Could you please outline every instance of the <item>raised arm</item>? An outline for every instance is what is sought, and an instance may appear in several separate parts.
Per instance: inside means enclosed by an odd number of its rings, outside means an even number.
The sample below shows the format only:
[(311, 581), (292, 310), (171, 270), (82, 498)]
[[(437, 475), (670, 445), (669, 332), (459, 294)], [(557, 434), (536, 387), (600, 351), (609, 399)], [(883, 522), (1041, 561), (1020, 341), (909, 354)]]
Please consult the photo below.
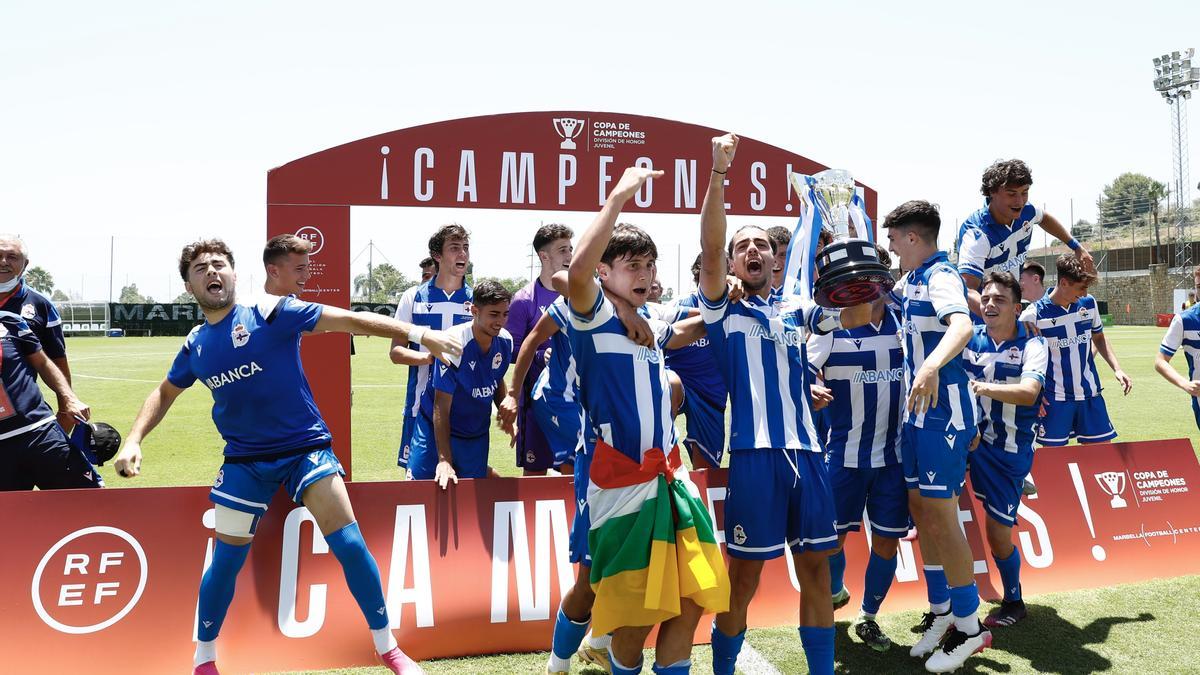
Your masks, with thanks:
[(164, 379), (159, 385), (146, 399), (135, 420), (131, 430), (124, 440), (123, 446), (115, 457), (114, 466), (119, 476), (129, 478), (139, 475), (142, 456), (140, 443), (163, 419), (173, 403), (184, 390)]
[(1044, 213), (1039, 225), (1044, 231), (1060, 240), (1071, 248), (1075, 256), (1084, 262), (1086, 269), (1090, 272), (1095, 273), (1093, 256), (1089, 253), (1083, 245), (1073, 238), (1067, 228), (1059, 221), (1048, 213)]
[(314, 329), (319, 332), (344, 332), (382, 337), (390, 337), (394, 341), (417, 342), (423, 345), (437, 358), (444, 360), (445, 356), (461, 356), (462, 347), (459, 340), (442, 331), (428, 329), (370, 312), (356, 312), (343, 308), (325, 305)]
[(719, 300), (725, 294), (727, 286), (727, 256), (725, 248), (727, 225), (724, 203), (724, 183), (727, 172), (734, 158), (739, 138), (732, 133), (712, 139), (713, 164), (701, 212), (701, 256), (700, 289), (704, 297), (711, 301)]

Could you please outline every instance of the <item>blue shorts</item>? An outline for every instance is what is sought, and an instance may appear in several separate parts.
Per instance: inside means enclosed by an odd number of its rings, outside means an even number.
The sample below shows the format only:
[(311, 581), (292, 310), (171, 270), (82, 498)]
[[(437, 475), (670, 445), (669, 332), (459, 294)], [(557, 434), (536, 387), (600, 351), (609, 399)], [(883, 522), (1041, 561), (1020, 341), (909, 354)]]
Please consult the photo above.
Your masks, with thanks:
[(839, 534), (859, 531), (865, 508), (872, 535), (893, 538), (902, 538), (909, 530), (908, 494), (902, 466), (898, 464), (876, 468), (850, 468), (832, 463), (829, 467), (829, 479), (835, 502), (836, 528)]
[(238, 511), (262, 516), (266, 511), (271, 498), (281, 485), (294, 503), (303, 505), (302, 495), (309, 486), (328, 476), (346, 474), (330, 447), (276, 459), (244, 462), (232, 461), (228, 457), (221, 468), (210, 492), (210, 501)]
[(590, 515), (587, 497), (590, 473), (590, 464), (594, 450), (595, 440), (591, 439), (582, 443), (574, 458), (573, 488), (576, 510), (571, 527), (569, 541), (569, 561), (591, 567), (591, 560), (588, 539), (590, 527)]
[(1045, 446), (1066, 446), (1071, 438), (1076, 438), (1082, 443), (1102, 442), (1115, 438), (1117, 434), (1109, 418), (1103, 397), (1098, 395), (1081, 401), (1057, 401), (1044, 398), (1045, 414), (1039, 422), (1037, 442)]
[(408, 466), (409, 459), (411, 452), (411, 438), (414, 432), (416, 421), (415, 416), (407, 413), (408, 406), (405, 406), (405, 411), (402, 424), (402, 436), (399, 449), (398, 450), (397, 465), (403, 468)]
[(1009, 453), (1002, 448), (996, 449), (981, 441), (977, 449), (969, 454), (970, 474), (975, 497), (984, 505), (988, 516), (1002, 525), (1012, 527), (1018, 523), (1017, 513), (1022, 495), (1023, 483), (1032, 465), (1033, 454)]
[[(412, 479), (427, 480), (434, 478), (438, 460), (438, 456), (432, 420), (422, 412), (417, 417), (411, 442), (411, 449), (408, 468)], [(458, 478), (486, 478), (490, 439), (486, 433), (476, 437), (463, 437), (451, 435), (452, 465)]]
[(954, 498), (960, 494), (965, 478), (968, 449), (976, 434), (974, 427), (960, 431), (950, 426), (948, 421), (939, 421), (926, 416), (925, 427), (918, 427), (909, 423), (903, 423), (901, 435), (901, 453), (907, 490), (919, 489), (921, 497)]
[(682, 409), (686, 422), (686, 433), (683, 443), (694, 465), (696, 453), (700, 453), (711, 467), (719, 467), (723, 458), (725, 445), (725, 405), (716, 405), (697, 392), (688, 390), (685, 385)]
[[(533, 416), (546, 440), (549, 450), (553, 457), (552, 466), (558, 466), (572, 461), (582, 441), (582, 408), (578, 402), (555, 401), (543, 397), (531, 401)], [(545, 469), (552, 465), (547, 464)]]
[(724, 533), (728, 552), (731, 557), (754, 560), (766, 560), (781, 556), (788, 545), (796, 554), (837, 548), (834, 506), (826, 467), (821, 453), (803, 450), (753, 449), (731, 451), (725, 507)]
[(88, 488), (104, 487), (104, 482), (99, 473), (88, 460), (83, 452), (70, 444), (63, 430), (52, 417), (41, 426), (8, 438), (0, 439), (0, 455), (5, 459), (0, 465), (0, 491), (32, 490), (36, 487), (42, 490), (53, 489)]

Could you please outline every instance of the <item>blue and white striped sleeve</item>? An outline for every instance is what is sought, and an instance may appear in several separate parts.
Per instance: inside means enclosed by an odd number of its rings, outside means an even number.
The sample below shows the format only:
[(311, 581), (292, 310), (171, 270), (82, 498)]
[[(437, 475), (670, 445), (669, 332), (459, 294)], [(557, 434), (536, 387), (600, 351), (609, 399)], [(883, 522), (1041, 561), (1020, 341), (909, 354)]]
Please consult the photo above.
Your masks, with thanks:
[(818, 374), (823, 368), (831, 352), (833, 343), (833, 338), (832, 333), (818, 334), (809, 335), (806, 345), (806, 349), (809, 372), (814, 375)]
[(957, 267), (961, 274), (982, 278), (987, 257), (991, 247), (990, 242), (984, 232), (977, 227), (965, 227), (961, 234), (958, 248), (959, 256)]
[(1091, 300), (1090, 304), (1092, 311), (1092, 324), (1091, 329), (1092, 333), (1099, 333), (1103, 332), (1103, 321), (1095, 301), (1093, 297), (1087, 296)]
[(968, 314), (965, 286), (961, 278), (951, 272), (948, 266), (934, 271), (929, 277), (928, 282), (929, 299), (939, 320), (946, 324), (950, 315), (956, 313)]
[(568, 302), (572, 328), (582, 331), (591, 331), (603, 325), (615, 315), (615, 308), (605, 295), (598, 281), (594, 281), (596, 288), (596, 299), (591, 309), (584, 315), (576, 311), (573, 305)]
[(1044, 386), (1048, 360), (1048, 349), (1044, 338), (1039, 336), (1030, 339), (1025, 343), (1021, 379), (1034, 379)]
[(1161, 353), (1169, 358), (1172, 357), (1181, 346), (1183, 341), (1184, 333), (1183, 319), (1181, 315), (1177, 314), (1173, 318), (1161, 343), (1159, 349)]

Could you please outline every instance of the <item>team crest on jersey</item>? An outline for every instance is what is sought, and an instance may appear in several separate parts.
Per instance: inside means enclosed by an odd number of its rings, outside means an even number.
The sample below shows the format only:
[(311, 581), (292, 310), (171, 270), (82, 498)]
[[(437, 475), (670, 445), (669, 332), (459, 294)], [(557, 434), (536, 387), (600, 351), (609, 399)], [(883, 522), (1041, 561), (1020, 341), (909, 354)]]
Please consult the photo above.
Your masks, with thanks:
[(224, 477), (223, 473), (223, 469), (220, 469), (213, 485), (213, 489), (218, 488), (223, 484)]
[(525, 457), (527, 463), (532, 464), (536, 462), (536, 454), (532, 451), (527, 451)]
[(1085, 320), (1089, 318), (1090, 314), (1087, 308), (1081, 308), (1079, 312), (1080, 318)]
[(23, 318), (28, 320), (35, 318), (36, 314), (36, 310), (33, 305), (28, 303), (24, 305), (23, 304), (20, 314)]
[(470, 301), (467, 301), (463, 303), (463, 307), (464, 313), (470, 313), (472, 304)]
[(248, 342), (250, 338), (250, 333), (242, 323), (237, 323), (233, 328), (231, 333), (232, 343), (235, 348), (239, 348), (245, 346)]
[(498, 353), (494, 355), (492, 362), (492, 369), (494, 370), (500, 368), (503, 360), (502, 355)]
[(1021, 359), (1021, 351), (1018, 347), (1014, 346), (1008, 349), (1006, 354), (1006, 358), (1010, 361), (1015, 362), (1019, 362)]
[(747, 540), (747, 536), (741, 524), (739, 524), (734, 527), (733, 536), (734, 542), (738, 545), (744, 544)]

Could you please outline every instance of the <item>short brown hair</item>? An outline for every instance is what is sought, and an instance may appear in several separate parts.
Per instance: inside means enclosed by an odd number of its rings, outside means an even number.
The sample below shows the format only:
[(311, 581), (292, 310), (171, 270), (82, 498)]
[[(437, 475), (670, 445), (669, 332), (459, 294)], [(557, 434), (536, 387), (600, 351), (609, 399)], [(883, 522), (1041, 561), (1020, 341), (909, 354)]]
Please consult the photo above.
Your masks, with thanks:
[(1059, 279), (1064, 279), (1075, 282), (1081, 282), (1090, 284), (1097, 279), (1096, 275), (1085, 268), (1083, 261), (1072, 254), (1061, 254), (1056, 260), (1057, 275)]
[(1015, 277), (1010, 272), (1004, 271), (992, 271), (985, 276), (980, 287), (981, 292), (988, 284), (994, 284), (1008, 290), (1015, 303), (1020, 303), (1022, 294), (1019, 283)]
[(430, 256), (442, 255), (446, 241), (456, 240), (460, 240), (464, 242), (469, 242), (469, 234), (464, 227), (456, 223), (441, 226), (429, 239), (428, 246)]
[(1021, 274), (1031, 274), (1037, 277), (1039, 283), (1043, 283), (1045, 279), (1046, 271), (1044, 266), (1037, 262), (1031, 262), (1033, 261), (1025, 263), (1021, 270)]
[(191, 265), (200, 254), (209, 253), (225, 256), (231, 268), (235, 266), (234, 255), (227, 245), (223, 240), (214, 238), (198, 240), (187, 245), (182, 249), (179, 260), (179, 270), (181, 277), (185, 282), (189, 281), (188, 272)]
[(1031, 171), (1025, 163), (1017, 158), (1009, 160), (997, 160), (985, 170), (981, 182), (981, 192), (983, 196), (988, 197), (1006, 187), (1012, 187), (1017, 188), (1032, 185), (1032, 178)]
[(309, 254), (314, 246), (311, 241), (299, 237), (293, 234), (282, 234), (271, 238), (263, 249), (263, 265), (276, 264), (285, 257), (291, 254)]
[(654, 241), (644, 230), (637, 226), (625, 223), (618, 223), (614, 228), (611, 236), (601, 257), (601, 262), (611, 266), (617, 259), (629, 259), (639, 256), (648, 256), (653, 260), (657, 260), (658, 252)]
[(925, 200), (910, 200), (896, 207), (886, 217), (882, 227), (886, 229), (895, 228), (903, 230), (913, 230), (924, 242), (936, 244), (941, 223), (939, 211), (937, 206)]

